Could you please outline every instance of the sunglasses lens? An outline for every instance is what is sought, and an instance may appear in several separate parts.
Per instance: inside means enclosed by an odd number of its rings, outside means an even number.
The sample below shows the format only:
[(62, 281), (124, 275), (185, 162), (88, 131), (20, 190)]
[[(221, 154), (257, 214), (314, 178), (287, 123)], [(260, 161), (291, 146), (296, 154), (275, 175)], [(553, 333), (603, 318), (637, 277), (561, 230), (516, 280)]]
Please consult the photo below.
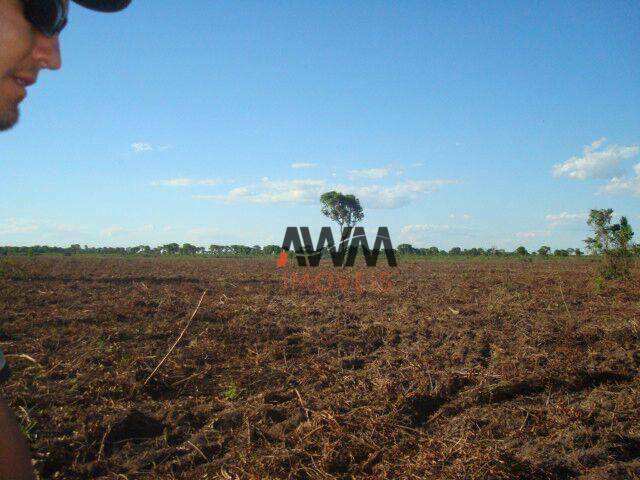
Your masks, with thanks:
[(52, 37), (61, 30), (66, 23), (66, 13), (63, 3), (55, 0), (24, 0), (25, 16), (33, 25), (36, 29), (45, 35)]

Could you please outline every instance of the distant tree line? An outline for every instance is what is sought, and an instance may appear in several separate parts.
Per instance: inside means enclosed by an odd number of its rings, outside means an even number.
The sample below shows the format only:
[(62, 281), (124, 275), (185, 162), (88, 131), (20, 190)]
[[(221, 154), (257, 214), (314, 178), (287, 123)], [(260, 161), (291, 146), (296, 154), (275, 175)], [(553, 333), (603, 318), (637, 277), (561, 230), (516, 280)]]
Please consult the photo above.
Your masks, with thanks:
[[(179, 255), (227, 257), (277, 256), (282, 248), (277, 245), (255, 246), (211, 244), (208, 248), (187, 243), (170, 243), (152, 248), (146, 244), (130, 247), (91, 247), (74, 244), (67, 248), (44, 246), (8, 246), (0, 247), (0, 255), (75, 254), (138, 255), (154, 256), (161, 255)], [(622, 216), (618, 224), (612, 223), (613, 209), (597, 210), (593, 209), (590, 213), (587, 223), (594, 230), (594, 236), (584, 240), (588, 254), (604, 258), (602, 278), (623, 278), (630, 273), (630, 257), (640, 256), (640, 244), (632, 244), (634, 233), (626, 217)], [(583, 251), (578, 248), (557, 249), (553, 250), (545, 245), (530, 253), (524, 246), (519, 246), (513, 251), (491, 247), (486, 249), (453, 247), (447, 251), (434, 246), (426, 248), (416, 248), (404, 242), (396, 247), (395, 252), (399, 255), (433, 257), (495, 257), (506, 256), (526, 258), (531, 256), (544, 257), (552, 256), (556, 257), (583, 256)], [(353, 226), (365, 216), (357, 198), (352, 195), (344, 195), (338, 192), (327, 192), (321, 196), (322, 213), (338, 223), (341, 230), (345, 226)], [(328, 256), (326, 247), (323, 252), (323, 256)]]
[(91, 247), (84, 245), (74, 244), (68, 247), (46, 246), (0, 246), (0, 255), (24, 255), (57, 254), (69, 255), (82, 254), (117, 255), (144, 255), (148, 256), (169, 255), (202, 255), (226, 257), (231, 256), (242, 256), (277, 255), (281, 249), (278, 245), (269, 245), (262, 247), (258, 245), (251, 246), (237, 245), (210, 245), (209, 248), (188, 243), (170, 243), (152, 248), (148, 245), (140, 245), (129, 247)]
[[(152, 248), (148, 245), (140, 245), (129, 247), (91, 247), (84, 245), (74, 244), (68, 247), (46, 246), (0, 246), (0, 256), (13, 255), (30, 255), (53, 254), (69, 255), (84, 254), (113, 255), (136, 255), (149, 256), (174, 255), (228, 257), (276, 256), (280, 253), (281, 247), (277, 245), (255, 246), (235, 245), (221, 245), (213, 244), (208, 247), (194, 245), (189, 243), (170, 243)], [(511, 251), (495, 247), (487, 248), (468, 248), (454, 247), (448, 250), (439, 249), (438, 247), (416, 248), (409, 244), (404, 243), (397, 246), (395, 250), (398, 255), (433, 257), (499, 257), (503, 256), (518, 257), (558, 257), (581, 256), (585, 254), (578, 248), (557, 249), (553, 250), (548, 246), (543, 246), (534, 251), (528, 251), (523, 245)], [(636, 256), (640, 254), (640, 248), (636, 245), (631, 253)], [(591, 249), (590, 254), (599, 255), (599, 251)]]
[(553, 250), (548, 246), (542, 246), (537, 250), (529, 251), (523, 246), (519, 246), (515, 250), (511, 251), (495, 247), (487, 248), (475, 248), (464, 249), (460, 247), (454, 247), (448, 250), (442, 250), (437, 247), (421, 248), (415, 248), (409, 244), (399, 244), (396, 251), (401, 255), (436, 256), (462, 256), (466, 257), (497, 256), (539, 256), (543, 257), (552, 256), (564, 257), (573, 256), (581, 256), (585, 254), (578, 248), (557, 249)]

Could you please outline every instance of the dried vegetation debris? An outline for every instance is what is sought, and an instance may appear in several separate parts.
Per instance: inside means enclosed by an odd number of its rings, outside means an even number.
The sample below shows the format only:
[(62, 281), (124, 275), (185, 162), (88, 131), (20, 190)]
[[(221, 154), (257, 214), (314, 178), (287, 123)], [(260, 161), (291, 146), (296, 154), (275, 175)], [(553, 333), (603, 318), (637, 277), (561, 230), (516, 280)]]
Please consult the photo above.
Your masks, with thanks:
[[(640, 292), (637, 267), (631, 280), (615, 282), (596, 292), (591, 282), (592, 264), (584, 260), (522, 263), (514, 261), (420, 262), (402, 264), (393, 275), (393, 290), (383, 293), (327, 292), (318, 294), (281, 288), (275, 262), (230, 260), (50, 258), (4, 258), (13, 273), (0, 279), (0, 344), (13, 365), (14, 376), (3, 389), (29, 438), (42, 478), (318, 478), (633, 478), (640, 475)], [(178, 336), (204, 289), (209, 291), (183, 339), (148, 383), (143, 383)]]

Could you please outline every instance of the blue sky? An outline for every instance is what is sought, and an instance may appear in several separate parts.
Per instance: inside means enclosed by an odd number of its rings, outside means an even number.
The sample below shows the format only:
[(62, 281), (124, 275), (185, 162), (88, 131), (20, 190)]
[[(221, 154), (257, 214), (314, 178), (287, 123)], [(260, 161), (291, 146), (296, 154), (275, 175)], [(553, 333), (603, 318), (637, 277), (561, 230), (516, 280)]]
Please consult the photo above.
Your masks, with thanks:
[(158, 245), (166, 242), (280, 244), (287, 225), (307, 225), (314, 228), (330, 223), (319, 214), (318, 194), (334, 188), (358, 195), (365, 209), (365, 226), (388, 225), (395, 245), (406, 241), (416, 246), (463, 247), (582, 247), (588, 209), (612, 207), (640, 230), (640, 7), (637, 2), (383, 2), (280, 2), (134, 1), (132, 7), (118, 15), (100, 15), (72, 6), (69, 26), (62, 36), (63, 70), (43, 73), (23, 104), (21, 124), (0, 137), (0, 244)]

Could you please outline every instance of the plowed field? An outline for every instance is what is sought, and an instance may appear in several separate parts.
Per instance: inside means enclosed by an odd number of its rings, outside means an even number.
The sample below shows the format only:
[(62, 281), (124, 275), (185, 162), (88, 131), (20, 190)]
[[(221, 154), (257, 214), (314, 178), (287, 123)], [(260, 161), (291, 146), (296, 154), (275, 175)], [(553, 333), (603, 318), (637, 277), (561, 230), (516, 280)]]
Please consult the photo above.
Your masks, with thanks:
[[(532, 261), (401, 261), (386, 289), (329, 288), (321, 292), (283, 287), (276, 261), (186, 258), (93, 258), (75, 257), (3, 258), (0, 282), (0, 345), (13, 369), (13, 376), (2, 388), (30, 441), (37, 468), (42, 478), (81, 479), (324, 478), (627, 478), (640, 477), (640, 269), (636, 265), (633, 279), (595, 287), (592, 260)], [(144, 383), (183, 331), (205, 289), (207, 293), (183, 337), (149, 381)], [(291, 264), (287, 271), (305, 271)]]

